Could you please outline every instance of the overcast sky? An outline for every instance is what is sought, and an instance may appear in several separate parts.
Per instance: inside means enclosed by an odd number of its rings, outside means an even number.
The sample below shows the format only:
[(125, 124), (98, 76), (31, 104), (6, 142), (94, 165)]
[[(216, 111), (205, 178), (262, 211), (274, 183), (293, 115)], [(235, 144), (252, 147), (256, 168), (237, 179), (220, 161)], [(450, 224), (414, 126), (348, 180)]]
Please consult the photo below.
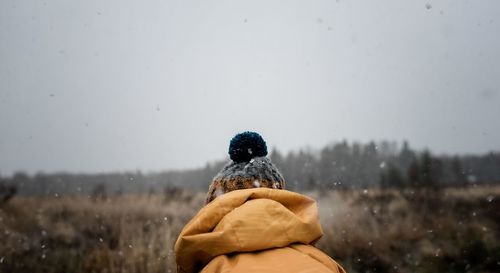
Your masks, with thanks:
[(306, 147), (319, 148), (334, 141), (408, 140), (414, 148), (430, 147), (434, 153), (481, 153), (500, 148), (500, 1), (343, 1), (134, 1), (2, 0), (0, 7), (0, 175), (11, 175), (15, 170), (38, 171), (102, 172), (140, 169), (144, 171), (200, 167), (208, 161), (226, 158), (229, 140), (237, 131), (254, 130), (262, 134), (270, 146), (285, 151)]

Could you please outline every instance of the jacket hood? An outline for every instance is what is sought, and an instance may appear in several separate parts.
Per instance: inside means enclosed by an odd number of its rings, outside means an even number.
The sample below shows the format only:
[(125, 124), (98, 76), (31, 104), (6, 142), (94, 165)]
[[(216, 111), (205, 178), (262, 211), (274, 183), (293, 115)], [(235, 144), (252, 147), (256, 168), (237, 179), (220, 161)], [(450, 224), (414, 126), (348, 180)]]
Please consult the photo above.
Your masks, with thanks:
[(180, 272), (195, 272), (200, 270), (216, 256), (237, 252), (250, 252), (279, 247), (283, 247), (296, 243), (309, 244), (314, 242), (322, 236), (322, 231), (319, 221), (317, 206), (314, 200), (300, 194), (284, 190), (261, 188), (236, 190), (220, 196), (200, 210), (197, 214), (183, 229), (175, 245), (176, 260)]

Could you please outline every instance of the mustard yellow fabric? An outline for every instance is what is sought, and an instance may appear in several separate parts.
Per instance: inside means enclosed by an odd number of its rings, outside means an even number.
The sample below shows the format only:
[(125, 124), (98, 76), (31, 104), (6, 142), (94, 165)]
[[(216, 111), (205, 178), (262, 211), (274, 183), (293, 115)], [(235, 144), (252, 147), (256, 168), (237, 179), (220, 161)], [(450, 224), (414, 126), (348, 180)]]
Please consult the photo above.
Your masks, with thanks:
[(311, 245), (322, 236), (322, 231), (319, 221), (317, 207), (315, 201), (300, 194), (284, 190), (264, 188), (253, 188), (233, 191), (220, 196), (200, 210), (196, 216), (184, 227), (175, 245), (176, 260), (179, 273), (201, 272), (205, 273), (220, 272), (327, 272), (346, 273), (343, 269), (331, 258)]

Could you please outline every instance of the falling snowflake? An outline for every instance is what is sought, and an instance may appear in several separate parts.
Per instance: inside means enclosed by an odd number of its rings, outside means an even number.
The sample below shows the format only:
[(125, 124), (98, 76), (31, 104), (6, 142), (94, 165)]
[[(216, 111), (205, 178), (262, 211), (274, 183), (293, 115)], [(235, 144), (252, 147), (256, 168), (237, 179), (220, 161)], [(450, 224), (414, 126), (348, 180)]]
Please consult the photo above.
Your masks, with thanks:
[(256, 188), (260, 188), (261, 186), (259, 181), (258, 180), (254, 180), (253, 183), (254, 187)]
[(215, 192), (216, 197), (222, 196), (224, 193), (225, 192), (221, 189), (217, 189)]

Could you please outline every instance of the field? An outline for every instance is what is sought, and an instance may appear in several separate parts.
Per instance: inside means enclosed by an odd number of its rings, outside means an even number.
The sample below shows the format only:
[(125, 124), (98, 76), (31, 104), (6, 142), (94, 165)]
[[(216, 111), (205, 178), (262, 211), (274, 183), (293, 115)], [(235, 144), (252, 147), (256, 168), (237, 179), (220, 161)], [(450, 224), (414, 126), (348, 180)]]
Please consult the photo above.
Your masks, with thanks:
[[(339, 262), (349, 272), (500, 272), (500, 186), (478, 186), (465, 188), (452, 188), (439, 191), (402, 192), (394, 190), (379, 191), (375, 190), (312, 192), (305, 193), (318, 200), (322, 224), (325, 235), (316, 245)], [(128, 194), (117, 196), (100, 196), (94, 197), (72, 196), (36, 197), (15, 197), (0, 206), (0, 272), (134, 272), (141, 273), (164, 272), (175, 272), (173, 245), (182, 227), (203, 204), (204, 195), (175, 191), (164, 194)]]

